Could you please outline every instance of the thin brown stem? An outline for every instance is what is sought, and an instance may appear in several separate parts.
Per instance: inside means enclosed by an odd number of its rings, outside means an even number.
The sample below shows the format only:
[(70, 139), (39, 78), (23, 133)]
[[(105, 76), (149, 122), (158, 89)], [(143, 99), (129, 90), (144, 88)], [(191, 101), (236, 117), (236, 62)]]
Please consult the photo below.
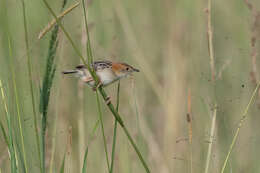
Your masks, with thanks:
[[(45, 35), (45, 34), (49, 32), (57, 22), (56, 19), (54, 19), (50, 22), (49, 22), (47, 26), (39, 33), (38, 38), (39, 39), (43, 38)], [(57, 16), (60, 21), (64, 16), (70, 12), (79, 5), (79, 2), (77, 2), (77, 3), (73, 5), (65, 10), (59, 15)]]
[(193, 171), (193, 167), (192, 162), (193, 164), (193, 158), (192, 153), (193, 155), (192, 148), (192, 121), (191, 106), (191, 92), (189, 87), (188, 91), (188, 95), (187, 102), (188, 100), (187, 107), (188, 105), (187, 121), (188, 125), (189, 139), (190, 151), (189, 149), (190, 155), (190, 172), (192, 173)]

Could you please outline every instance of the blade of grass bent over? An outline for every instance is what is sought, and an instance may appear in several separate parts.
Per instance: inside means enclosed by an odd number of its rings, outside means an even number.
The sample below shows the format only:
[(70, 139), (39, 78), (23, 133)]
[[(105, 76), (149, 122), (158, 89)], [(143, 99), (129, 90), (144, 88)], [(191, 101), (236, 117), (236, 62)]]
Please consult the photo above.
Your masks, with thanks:
[[(50, 22), (49, 22), (47, 26), (39, 33), (38, 38), (39, 39), (43, 38), (46, 34), (47, 33), (53, 28), (53, 25), (54, 27), (56, 23), (57, 23), (55, 19), (54, 19)], [(79, 2), (77, 2), (77, 3), (73, 5), (61, 13), (58, 17), (59, 20), (61, 20), (64, 16), (70, 12), (79, 5)]]
[[(115, 109), (113, 104), (110, 101), (107, 105), (115, 119), (116, 119), (122, 128), (128, 139), (138, 156), (141, 162), (147, 173), (151, 172), (150, 171), (144, 159), (137, 146), (133, 140), (130, 134), (124, 124), (124, 123), (119, 114)], [(79, 57), (90, 72), (95, 82), (98, 83), (98, 79), (96, 74), (92, 69), (86, 62), (84, 58), (66, 30), (65, 29), (63, 25), (62, 25), (46, 0), (43, 0), (43, 1), (45, 5), (58, 22), (57, 22), (60, 27), (71, 44), (73, 48)], [(104, 100), (106, 100), (108, 97), (102, 86), (98, 88), (98, 89)], [(91, 54), (90, 56), (92, 56)]]

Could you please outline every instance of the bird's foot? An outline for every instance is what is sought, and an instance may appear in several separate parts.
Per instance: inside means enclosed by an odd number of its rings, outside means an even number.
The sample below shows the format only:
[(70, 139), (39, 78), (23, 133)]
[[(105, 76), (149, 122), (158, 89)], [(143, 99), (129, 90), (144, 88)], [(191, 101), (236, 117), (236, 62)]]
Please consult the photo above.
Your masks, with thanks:
[(97, 91), (97, 90), (101, 85), (102, 87), (102, 84), (100, 80), (97, 85), (92, 88), (94, 90), (92, 91)]

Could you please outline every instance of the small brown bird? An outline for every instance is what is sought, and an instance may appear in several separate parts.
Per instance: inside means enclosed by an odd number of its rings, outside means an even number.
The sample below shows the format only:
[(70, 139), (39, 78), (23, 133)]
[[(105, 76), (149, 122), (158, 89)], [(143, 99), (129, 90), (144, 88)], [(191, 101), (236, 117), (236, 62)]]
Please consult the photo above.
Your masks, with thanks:
[[(92, 67), (95, 71), (98, 77), (100, 82), (97, 87), (101, 85), (104, 86), (111, 84), (116, 81), (133, 73), (134, 72), (139, 72), (139, 70), (125, 63), (121, 63), (113, 62), (105, 60), (106, 61), (95, 61), (92, 65)], [(75, 70), (64, 71), (61, 73), (66, 74), (76, 74), (76, 76), (80, 78), (83, 82), (87, 83), (91, 88), (95, 90), (95, 82), (87, 68), (83, 65), (80, 65), (76, 66)]]

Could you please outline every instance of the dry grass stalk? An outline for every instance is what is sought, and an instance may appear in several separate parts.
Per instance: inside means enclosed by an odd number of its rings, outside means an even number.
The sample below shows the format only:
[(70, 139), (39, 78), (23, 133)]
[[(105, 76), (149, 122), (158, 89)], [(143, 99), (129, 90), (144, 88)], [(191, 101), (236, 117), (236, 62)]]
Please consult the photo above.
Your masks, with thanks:
[(214, 104), (212, 120), (210, 134), (210, 142), (208, 148), (207, 156), (206, 160), (206, 164), (204, 172), (207, 173), (208, 173), (210, 161), (211, 159), (212, 150), (214, 134), (215, 134), (216, 119), (217, 111), (216, 90), (216, 82), (215, 77), (216, 79), (215, 68), (215, 60), (214, 55), (213, 40), (213, 36), (211, 20), (211, 6), (212, 1), (210, 0), (208, 0), (208, 6), (206, 10), (207, 18), (207, 29), (208, 43), (208, 47), (210, 60), (211, 78), (211, 79), (213, 83), (214, 91), (213, 100)]
[(213, 34), (211, 22), (211, 0), (208, 0), (208, 6), (206, 10), (207, 16), (207, 29), (208, 43), (208, 47), (210, 59), (211, 75), (212, 81), (215, 81), (215, 61), (214, 57), (213, 40)]
[(192, 161), (193, 163), (192, 148), (192, 121), (191, 106), (191, 91), (189, 87), (188, 92), (187, 105), (188, 107), (187, 120), (189, 131), (189, 136), (190, 152), (190, 172), (192, 173), (193, 168)]
[(252, 14), (254, 22), (253, 21), (253, 25), (251, 29), (252, 34), (251, 39), (251, 53), (252, 61), (251, 59), (252, 64), (251, 79), (254, 84), (257, 84), (257, 82), (259, 79), (259, 77), (257, 71), (256, 59), (257, 55), (257, 51), (256, 46), (257, 36), (259, 31), (257, 30), (259, 26), (260, 22), (260, 12), (257, 11), (252, 4), (248, 0), (244, 0), (245, 3), (249, 9)]
[(209, 169), (209, 165), (211, 156), (213, 143), (214, 139), (214, 135), (215, 131), (216, 122), (217, 108), (214, 108), (214, 112), (213, 113), (211, 127), (209, 140), (209, 144), (208, 149), (206, 162), (205, 173), (208, 173)]
[[(248, 0), (244, 0), (245, 3), (252, 14), (253, 20), (253, 24), (251, 28), (251, 58), (252, 70), (250, 74), (251, 80), (254, 85), (258, 85), (257, 84), (260, 79), (259, 74), (257, 67), (257, 59), (256, 59), (258, 54), (257, 53), (257, 47), (256, 45), (260, 35), (259, 28), (260, 30), (260, 12), (255, 9), (252, 3), (251, 4)], [(260, 104), (258, 99), (258, 107), (260, 107)], [(258, 92), (258, 97), (260, 97), (260, 92)]]
[[(49, 32), (52, 28), (57, 22), (56, 19), (54, 19), (50, 22), (49, 22), (47, 26), (39, 33), (38, 38), (39, 39), (43, 38), (47, 32)], [(68, 8), (59, 15), (57, 16), (59, 21), (60, 20), (64, 17), (64, 16), (70, 12), (80, 4), (78, 1), (77, 3)]]
[(189, 143), (192, 144), (192, 122), (191, 107), (191, 92), (189, 87), (188, 92), (188, 100), (187, 98), (188, 102), (188, 107), (187, 120), (189, 127)]

